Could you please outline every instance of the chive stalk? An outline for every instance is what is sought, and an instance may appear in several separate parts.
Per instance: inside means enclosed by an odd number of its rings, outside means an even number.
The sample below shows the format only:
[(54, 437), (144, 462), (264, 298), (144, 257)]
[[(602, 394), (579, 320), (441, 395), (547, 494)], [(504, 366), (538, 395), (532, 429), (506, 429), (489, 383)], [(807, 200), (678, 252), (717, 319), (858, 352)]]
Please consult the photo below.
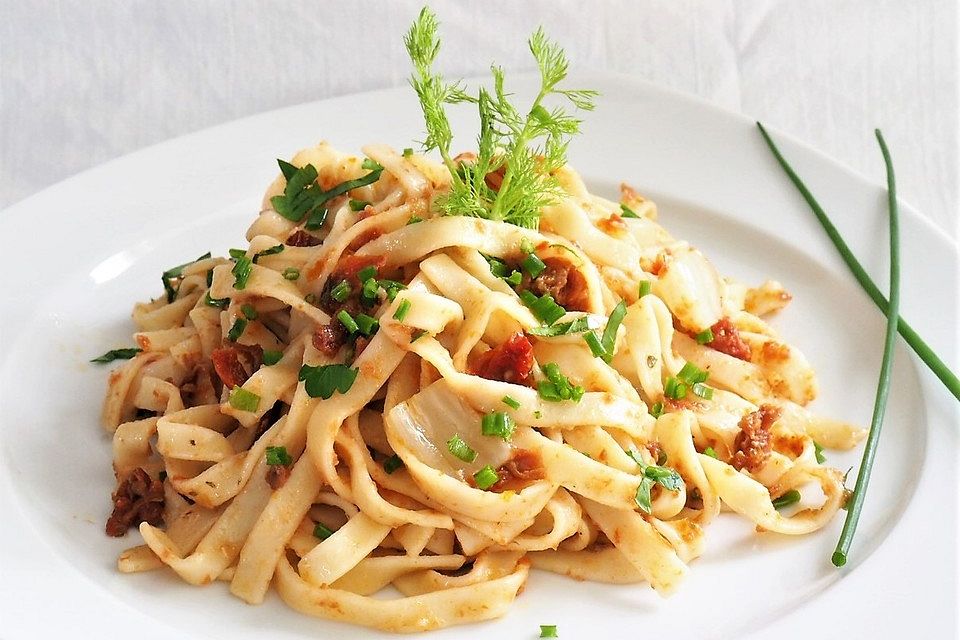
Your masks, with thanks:
[[(786, 160), (762, 124), (757, 122), (758, 127), (763, 138), (778, 162), (817, 218), (852, 273), (867, 294), (884, 314), (889, 316), (890, 303), (884, 296), (854, 255), (828, 216), (803, 182)], [(903, 318), (899, 318), (896, 325), (900, 334), (917, 355), (956, 399), (960, 400), (960, 380)]]
[(887, 311), (888, 322), (885, 335), (884, 348), (872, 420), (855, 486), (847, 506), (847, 513), (841, 535), (831, 560), (835, 566), (841, 567), (846, 563), (848, 554), (861, 512), (873, 465), (889, 393), (894, 350), (899, 314), (900, 288), (899, 232), (899, 215), (896, 194), (896, 182), (891, 158), (881, 131), (877, 129), (875, 133), (883, 156), (887, 175), (890, 248), (890, 299)]

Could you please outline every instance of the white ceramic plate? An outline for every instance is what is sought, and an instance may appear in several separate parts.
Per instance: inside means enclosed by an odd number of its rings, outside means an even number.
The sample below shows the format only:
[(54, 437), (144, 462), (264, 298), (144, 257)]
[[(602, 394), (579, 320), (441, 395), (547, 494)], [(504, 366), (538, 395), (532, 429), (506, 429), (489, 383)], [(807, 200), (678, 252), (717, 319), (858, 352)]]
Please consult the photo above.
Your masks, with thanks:
[[(56, 636), (114, 638), (135, 629), (139, 638), (316, 638), (331, 632), (371, 638), (379, 634), (298, 615), (273, 595), (261, 606), (248, 606), (228, 594), (225, 584), (193, 588), (164, 571), (124, 577), (115, 571), (116, 552), (139, 541), (135, 532), (118, 541), (102, 534), (113, 485), (109, 440), (97, 423), (108, 368), (87, 364), (90, 357), (131, 342), (131, 304), (160, 294), (160, 271), (213, 249), (216, 254), (240, 243), (280, 158), (324, 138), (351, 152), (367, 142), (385, 141), (401, 149), (420, 137), (421, 123), (412, 91), (399, 89), (322, 101), (255, 116), (167, 142), (98, 167), (36, 195), (0, 214), (3, 274), (0, 466), (0, 636), (14, 639)], [(472, 628), (454, 627), (430, 637), (534, 638), (540, 624), (558, 624), (562, 637), (778, 638), (835, 637), (952, 637), (955, 632), (957, 425), (955, 405), (902, 343), (897, 350), (892, 398), (872, 484), (848, 567), (837, 571), (828, 561), (843, 518), (814, 535), (795, 539), (755, 532), (744, 519), (728, 514), (708, 530), (706, 549), (677, 595), (664, 601), (645, 585), (627, 587), (582, 583), (536, 571), (506, 618)], [(762, 143), (752, 121), (618, 75), (590, 74), (576, 78), (576, 84), (600, 89), (604, 95), (569, 157), (595, 191), (614, 197), (619, 181), (626, 180), (657, 201), (665, 227), (705, 250), (722, 271), (749, 282), (778, 278), (795, 294), (794, 302), (774, 324), (804, 351), (819, 372), (822, 392), (814, 410), (866, 425), (869, 421), (882, 345), (883, 318), (857, 286)], [(913, 210), (903, 207), (904, 315), (955, 367), (957, 248)], [(785, 151), (880, 283), (885, 283), (886, 219), (884, 190), (804, 146), (777, 135)], [(462, 112), (454, 123), (466, 148), (474, 136), (472, 113)], [(829, 462), (842, 469), (857, 464), (858, 452), (828, 452)], [(533, 86), (527, 76), (513, 83), (521, 95)]]

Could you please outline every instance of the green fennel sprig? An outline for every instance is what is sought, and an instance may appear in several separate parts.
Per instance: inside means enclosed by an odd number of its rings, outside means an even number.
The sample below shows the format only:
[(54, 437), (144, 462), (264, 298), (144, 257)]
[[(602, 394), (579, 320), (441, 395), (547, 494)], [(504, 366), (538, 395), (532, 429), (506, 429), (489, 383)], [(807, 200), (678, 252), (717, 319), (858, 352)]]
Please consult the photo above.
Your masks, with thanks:
[[(762, 124), (757, 122), (757, 126), (766, 143), (778, 162), (817, 218), (857, 281), (879, 309), (886, 315), (889, 310), (889, 302), (866, 272), (821, 206), (784, 157)], [(901, 316), (898, 321), (897, 326), (899, 333), (918, 356), (940, 380), (952, 395), (960, 401), (960, 380)]]
[[(548, 39), (542, 29), (538, 29), (527, 42), (537, 64), (541, 78), (540, 90), (529, 109), (524, 113), (513, 105), (505, 88), (504, 71), (492, 65), (493, 89), (479, 88), (476, 95), (468, 94), (461, 82), (448, 83), (431, 69), (440, 49), (437, 17), (425, 6), (403, 40), (414, 67), (411, 83), (419, 99), (425, 122), (426, 137), (422, 144), (425, 150), (437, 149), (451, 175), (451, 190), (437, 199), (436, 206), (444, 215), (462, 215), (502, 221), (528, 228), (537, 228), (541, 209), (554, 202), (560, 196), (560, 185), (552, 173), (566, 162), (566, 153), (571, 137), (579, 132), (581, 122), (561, 107), (548, 108), (544, 104), (549, 97), (560, 98), (580, 110), (593, 110), (596, 91), (560, 88), (560, 84), (567, 76), (568, 62), (563, 50)], [(476, 158), (457, 162), (452, 155), (453, 136), (445, 106), (460, 103), (476, 104), (480, 123)], [(501, 184), (494, 189), (487, 181), (488, 174), (503, 172)]]
[(855, 486), (847, 506), (847, 514), (839, 541), (832, 557), (833, 564), (839, 568), (846, 563), (848, 553), (860, 516), (873, 465), (889, 393), (895, 341), (899, 316), (900, 289), (899, 220), (895, 175), (890, 154), (881, 132), (878, 128), (875, 132), (883, 157), (887, 176), (890, 248), (890, 290), (884, 348), (872, 420)]

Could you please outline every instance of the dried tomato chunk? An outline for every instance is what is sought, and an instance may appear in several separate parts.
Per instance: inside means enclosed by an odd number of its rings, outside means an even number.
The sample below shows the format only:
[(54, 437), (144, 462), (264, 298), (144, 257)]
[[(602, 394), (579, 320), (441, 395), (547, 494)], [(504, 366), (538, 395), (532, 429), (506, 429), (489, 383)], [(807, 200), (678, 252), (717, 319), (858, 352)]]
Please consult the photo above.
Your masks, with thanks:
[(491, 380), (496, 380), (518, 384), (527, 384), (531, 379), (532, 368), (534, 359), (532, 344), (522, 333), (515, 333), (505, 342), (482, 354), (477, 358), (473, 368), (473, 374)]
[(222, 382), (229, 388), (242, 385), (262, 365), (263, 349), (258, 345), (244, 345), (237, 343), (230, 343), (229, 345), (214, 350), (210, 356), (213, 363), (215, 372)]
[(728, 318), (725, 317), (713, 325), (711, 329), (714, 339), (706, 345), (712, 348), (731, 356), (742, 360), (749, 361), (752, 356), (750, 346), (742, 340), (737, 329)]
[(781, 414), (780, 408), (774, 405), (764, 404), (758, 410), (743, 417), (739, 424), (741, 430), (737, 435), (734, 442), (735, 450), (731, 463), (737, 469), (745, 468), (752, 472), (759, 470), (770, 455), (772, 448), (770, 429), (779, 418)]

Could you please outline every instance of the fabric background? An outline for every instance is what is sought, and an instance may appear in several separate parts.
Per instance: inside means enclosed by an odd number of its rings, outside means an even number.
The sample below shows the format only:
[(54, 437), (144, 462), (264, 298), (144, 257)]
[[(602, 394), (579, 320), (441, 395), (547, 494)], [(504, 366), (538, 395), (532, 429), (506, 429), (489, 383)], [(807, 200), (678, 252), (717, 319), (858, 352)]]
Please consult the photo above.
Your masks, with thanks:
[[(532, 68), (524, 39), (540, 23), (565, 47), (576, 67), (620, 71), (698, 96), (749, 115), (792, 134), (880, 182), (884, 173), (871, 129), (881, 126), (894, 153), (902, 197), (957, 239), (958, 144), (957, 9), (955, 0), (661, 0), (593, 2), (566, 0), (523, 2), (499, 0), (431, 1), (443, 23), (444, 45), (441, 67), (447, 73), (468, 76), (484, 73), (491, 59), (511, 70)], [(326, 2), (311, 0), (213, 2), (192, 0), (0, 1), (0, 208), (81, 170), (152, 143), (246, 115), (296, 103), (404, 83), (409, 69), (400, 39), (423, 0)]]

